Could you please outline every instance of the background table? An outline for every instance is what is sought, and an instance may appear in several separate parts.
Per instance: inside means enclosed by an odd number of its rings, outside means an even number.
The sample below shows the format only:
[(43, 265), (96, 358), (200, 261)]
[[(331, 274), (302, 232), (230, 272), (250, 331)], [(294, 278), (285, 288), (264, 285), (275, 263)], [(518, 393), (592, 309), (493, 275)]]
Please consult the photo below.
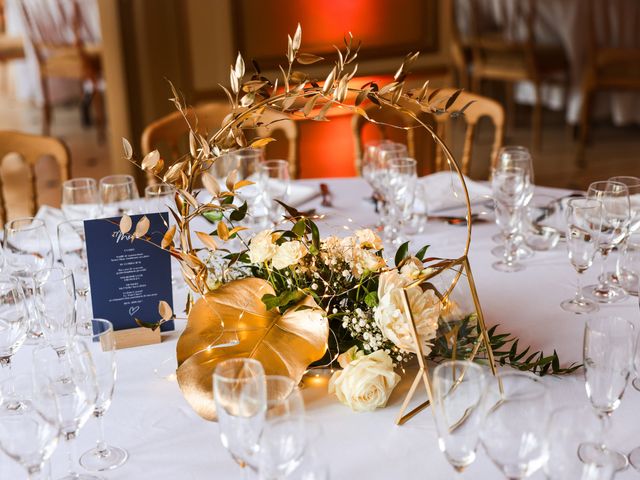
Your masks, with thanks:
[[(107, 441), (127, 449), (131, 457), (125, 466), (103, 475), (107, 479), (201, 480), (241, 478), (241, 472), (220, 443), (217, 425), (200, 419), (185, 402), (176, 383), (158, 378), (153, 369), (174, 356), (178, 331), (165, 336), (162, 344), (118, 351), (119, 376), (113, 404), (105, 419)], [(392, 396), (387, 408), (370, 413), (354, 413), (326, 393), (326, 386), (307, 381), (304, 393), (309, 417), (324, 425), (325, 436), (320, 449), (330, 466), (333, 480), (357, 479), (380, 480), (398, 479), (412, 480), (460, 478), (489, 480), (503, 478), (481, 448), (476, 462), (460, 477), (456, 477), (438, 448), (434, 422), (428, 409), (403, 426), (396, 426), (394, 420), (408, 386), (406, 377)], [(562, 242), (554, 251), (539, 253), (526, 263), (526, 271), (509, 274), (495, 272), (490, 265), (494, 260), (489, 251), (495, 245), (490, 238), (497, 230), (491, 223), (474, 226), (470, 259), (488, 325), (501, 324), (503, 329), (521, 337), (520, 346), (529, 345), (550, 355), (555, 347), (564, 362), (580, 361), (584, 318), (561, 310), (559, 301), (574, 295), (575, 273), (569, 263)], [(319, 199), (305, 204), (304, 208), (314, 207), (327, 215), (321, 234), (347, 234), (344, 228), (354, 229), (371, 225), (375, 220), (372, 205), (365, 199), (371, 192), (363, 179), (326, 179), (333, 194), (334, 208), (322, 208)], [(639, 423), (640, 393), (629, 386), (620, 408), (614, 414), (609, 444), (626, 452), (640, 444)], [(431, 243), (430, 254), (444, 256), (460, 255), (465, 238), (463, 228), (435, 222), (429, 222), (425, 234), (414, 240), (414, 248)], [(581, 372), (567, 377), (545, 377), (544, 381), (550, 388), (555, 406), (588, 404)], [(620, 315), (638, 324), (638, 299), (633, 297), (618, 305), (602, 307), (600, 315)], [(97, 431), (96, 422), (91, 419), (79, 435), (78, 449), (81, 453), (93, 446)], [(10, 459), (0, 456), (0, 479), (19, 479), (27, 477)], [(62, 475), (66, 464), (65, 449), (61, 443), (53, 458), (54, 479)], [(16, 371), (29, 363), (30, 348), (25, 346), (15, 358)], [(637, 478), (639, 474), (631, 469), (615, 477), (622, 480)], [(181, 307), (186, 292), (182, 289), (175, 294), (175, 304)], [(596, 266), (586, 276), (595, 282)], [(543, 189), (558, 196), (568, 192)], [(545, 479), (541, 471), (531, 479)], [(319, 184), (319, 180), (309, 180), (305, 183)], [(178, 321), (178, 329), (184, 328), (184, 322)]]

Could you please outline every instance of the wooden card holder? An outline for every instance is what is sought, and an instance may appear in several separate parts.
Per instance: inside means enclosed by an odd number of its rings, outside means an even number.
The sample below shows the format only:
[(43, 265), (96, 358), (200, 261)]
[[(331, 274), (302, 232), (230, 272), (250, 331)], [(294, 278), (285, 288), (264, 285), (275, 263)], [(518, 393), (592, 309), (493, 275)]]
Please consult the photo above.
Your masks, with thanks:
[(161, 334), (160, 329), (152, 330), (148, 328), (138, 327), (135, 328), (120, 330), (114, 332), (115, 342), (116, 344), (115, 349), (121, 349), (147, 345), (161, 343)]

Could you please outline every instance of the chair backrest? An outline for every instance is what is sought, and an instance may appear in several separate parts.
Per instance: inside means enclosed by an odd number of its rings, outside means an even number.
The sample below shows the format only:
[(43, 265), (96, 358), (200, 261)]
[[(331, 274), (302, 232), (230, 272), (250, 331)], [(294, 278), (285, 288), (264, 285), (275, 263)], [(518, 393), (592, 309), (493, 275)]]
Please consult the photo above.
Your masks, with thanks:
[[(37, 162), (44, 157), (52, 157), (57, 165), (61, 181), (67, 181), (70, 175), (71, 161), (69, 150), (63, 142), (56, 138), (11, 131), (0, 131), (0, 206), (6, 220), (12, 218), (11, 205), (19, 200), (20, 204), (25, 206), (23, 212), (34, 216), (39, 206), (36, 182)], [(28, 175), (7, 172), (6, 165), (8, 161), (14, 162), (19, 159), (27, 169)]]
[(256, 133), (261, 137), (273, 136), (276, 132), (281, 131), (286, 139), (288, 144), (288, 151), (287, 158), (289, 165), (289, 171), (291, 178), (298, 178), (299, 171), (298, 148), (298, 128), (297, 123), (285, 114), (274, 110), (266, 109), (262, 115), (260, 121), (263, 125), (258, 128)]

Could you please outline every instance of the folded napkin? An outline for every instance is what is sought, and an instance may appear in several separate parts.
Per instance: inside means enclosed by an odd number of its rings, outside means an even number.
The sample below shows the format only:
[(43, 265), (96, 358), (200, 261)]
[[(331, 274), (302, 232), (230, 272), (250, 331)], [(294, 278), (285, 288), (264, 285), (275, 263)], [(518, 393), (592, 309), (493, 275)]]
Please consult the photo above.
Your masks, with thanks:
[[(445, 171), (432, 174), (419, 178), (416, 193), (415, 211), (432, 214), (445, 210), (462, 207), (465, 205), (465, 199), (463, 187), (458, 176), (455, 172)], [(468, 191), (471, 203), (475, 204), (483, 202), (491, 198), (491, 190), (488, 186), (474, 181), (465, 176), (464, 178)]]
[(297, 207), (320, 196), (321, 192), (318, 185), (308, 184), (301, 184), (293, 182), (290, 187), (287, 203), (293, 207)]

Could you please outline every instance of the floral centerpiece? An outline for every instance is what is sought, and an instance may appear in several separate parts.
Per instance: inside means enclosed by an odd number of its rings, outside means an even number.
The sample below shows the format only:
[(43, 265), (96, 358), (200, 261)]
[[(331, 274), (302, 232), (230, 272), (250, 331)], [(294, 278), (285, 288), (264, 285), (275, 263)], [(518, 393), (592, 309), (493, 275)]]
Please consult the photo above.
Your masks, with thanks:
[[(207, 135), (190, 124), (190, 153), (167, 166), (155, 150), (142, 159), (141, 166), (176, 187), (175, 205), (169, 208), (176, 225), (169, 228), (160, 246), (180, 261), (185, 282), (195, 294), (188, 303), (189, 322), (177, 345), (178, 380), (187, 400), (203, 418), (216, 418), (211, 395), (211, 373), (219, 361), (236, 356), (250, 356), (261, 360), (267, 373), (288, 375), (299, 381), (311, 363), (339, 367), (328, 384), (339, 400), (358, 411), (383, 407), (399, 379), (398, 370), (419, 351), (433, 359), (459, 357), (487, 360), (487, 350), (478, 349), (483, 333), (497, 362), (540, 373), (564, 373), (578, 366), (561, 367), (557, 355), (518, 349), (518, 341), (507, 334), (498, 334), (495, 327), (483, 332), (474, 311), (462, 312), (450, 296), (462, 272), (441, 259), (426, 259), (427, 246), (410, 255), (408, 243), (399, 247), (392, 266), (384, 259), (381, 239), (372, 230), (360, 229), (343, 238), (332, 236), (322, 238), (314, 220), (285, 205), (287, 226), (244, 238), (247, 205), (235, 201), (237, 191), (249, 184), (230, 172), (224, 189), (208, 171), (219, 156), (241, 147), (263, 148), (272, 138), (249, 138), (249, 134), (262, 124), (261, 115), (267, 107), (294, 115), (323, 122), (330, 107), (342, 108), (368, 118), (362, 106), (366, 102), (403, 112), (431, 134), (453, 168), (459, 171), (451, 154), (432, 129), (418, 118), (421, 111), (461, 116), (470, 104), (455, 108), (457, 94), (443, 98), (426, 83), (414, 90), (406, 89), (405, 78), (418, 53), (408, 54), (391, 82), (383, 86), (370, 82), (358, 88), (350, 86), (357, 70), (358, 49), (349, 33), (325, 81), (315, 80), (295, 67), (320, 62), (323, 58), (301, 51), (301, 27), (288, 39), (287, 66), (274, 82), (263, 76), (257, 64), (253, 62), (255, 72), (247, 78), (244, 61), (240, 55), (230, 69), (230, 89), (224, 88), (233, 111), (218, 131)], [(214, 223), (209, 231), (193, 231), (192, 220), (203, 217)], [(152, 329), (175, 316), (163, 304), (157, 324), (141, 324)], [(171, 85), (174, 104), (188, 122), (187, 110), (177, 91)], [(441, 288), (434, 279), (446, 270), (454, 270), (453, 280)], [(145, 238), (144, 217), (135, 228), (135, 238)], [(244, 247), (234, 252), (225, 242), (238, 239)], [(201, 203), (198, 180), (211, 198)], [(124, 139), (125, 157), (133, 159), (132, 146)], [(128, 232), (134, 227), (125, 216), (120, 229)], [(468, 225), (467, 252), (472, 228)]]

